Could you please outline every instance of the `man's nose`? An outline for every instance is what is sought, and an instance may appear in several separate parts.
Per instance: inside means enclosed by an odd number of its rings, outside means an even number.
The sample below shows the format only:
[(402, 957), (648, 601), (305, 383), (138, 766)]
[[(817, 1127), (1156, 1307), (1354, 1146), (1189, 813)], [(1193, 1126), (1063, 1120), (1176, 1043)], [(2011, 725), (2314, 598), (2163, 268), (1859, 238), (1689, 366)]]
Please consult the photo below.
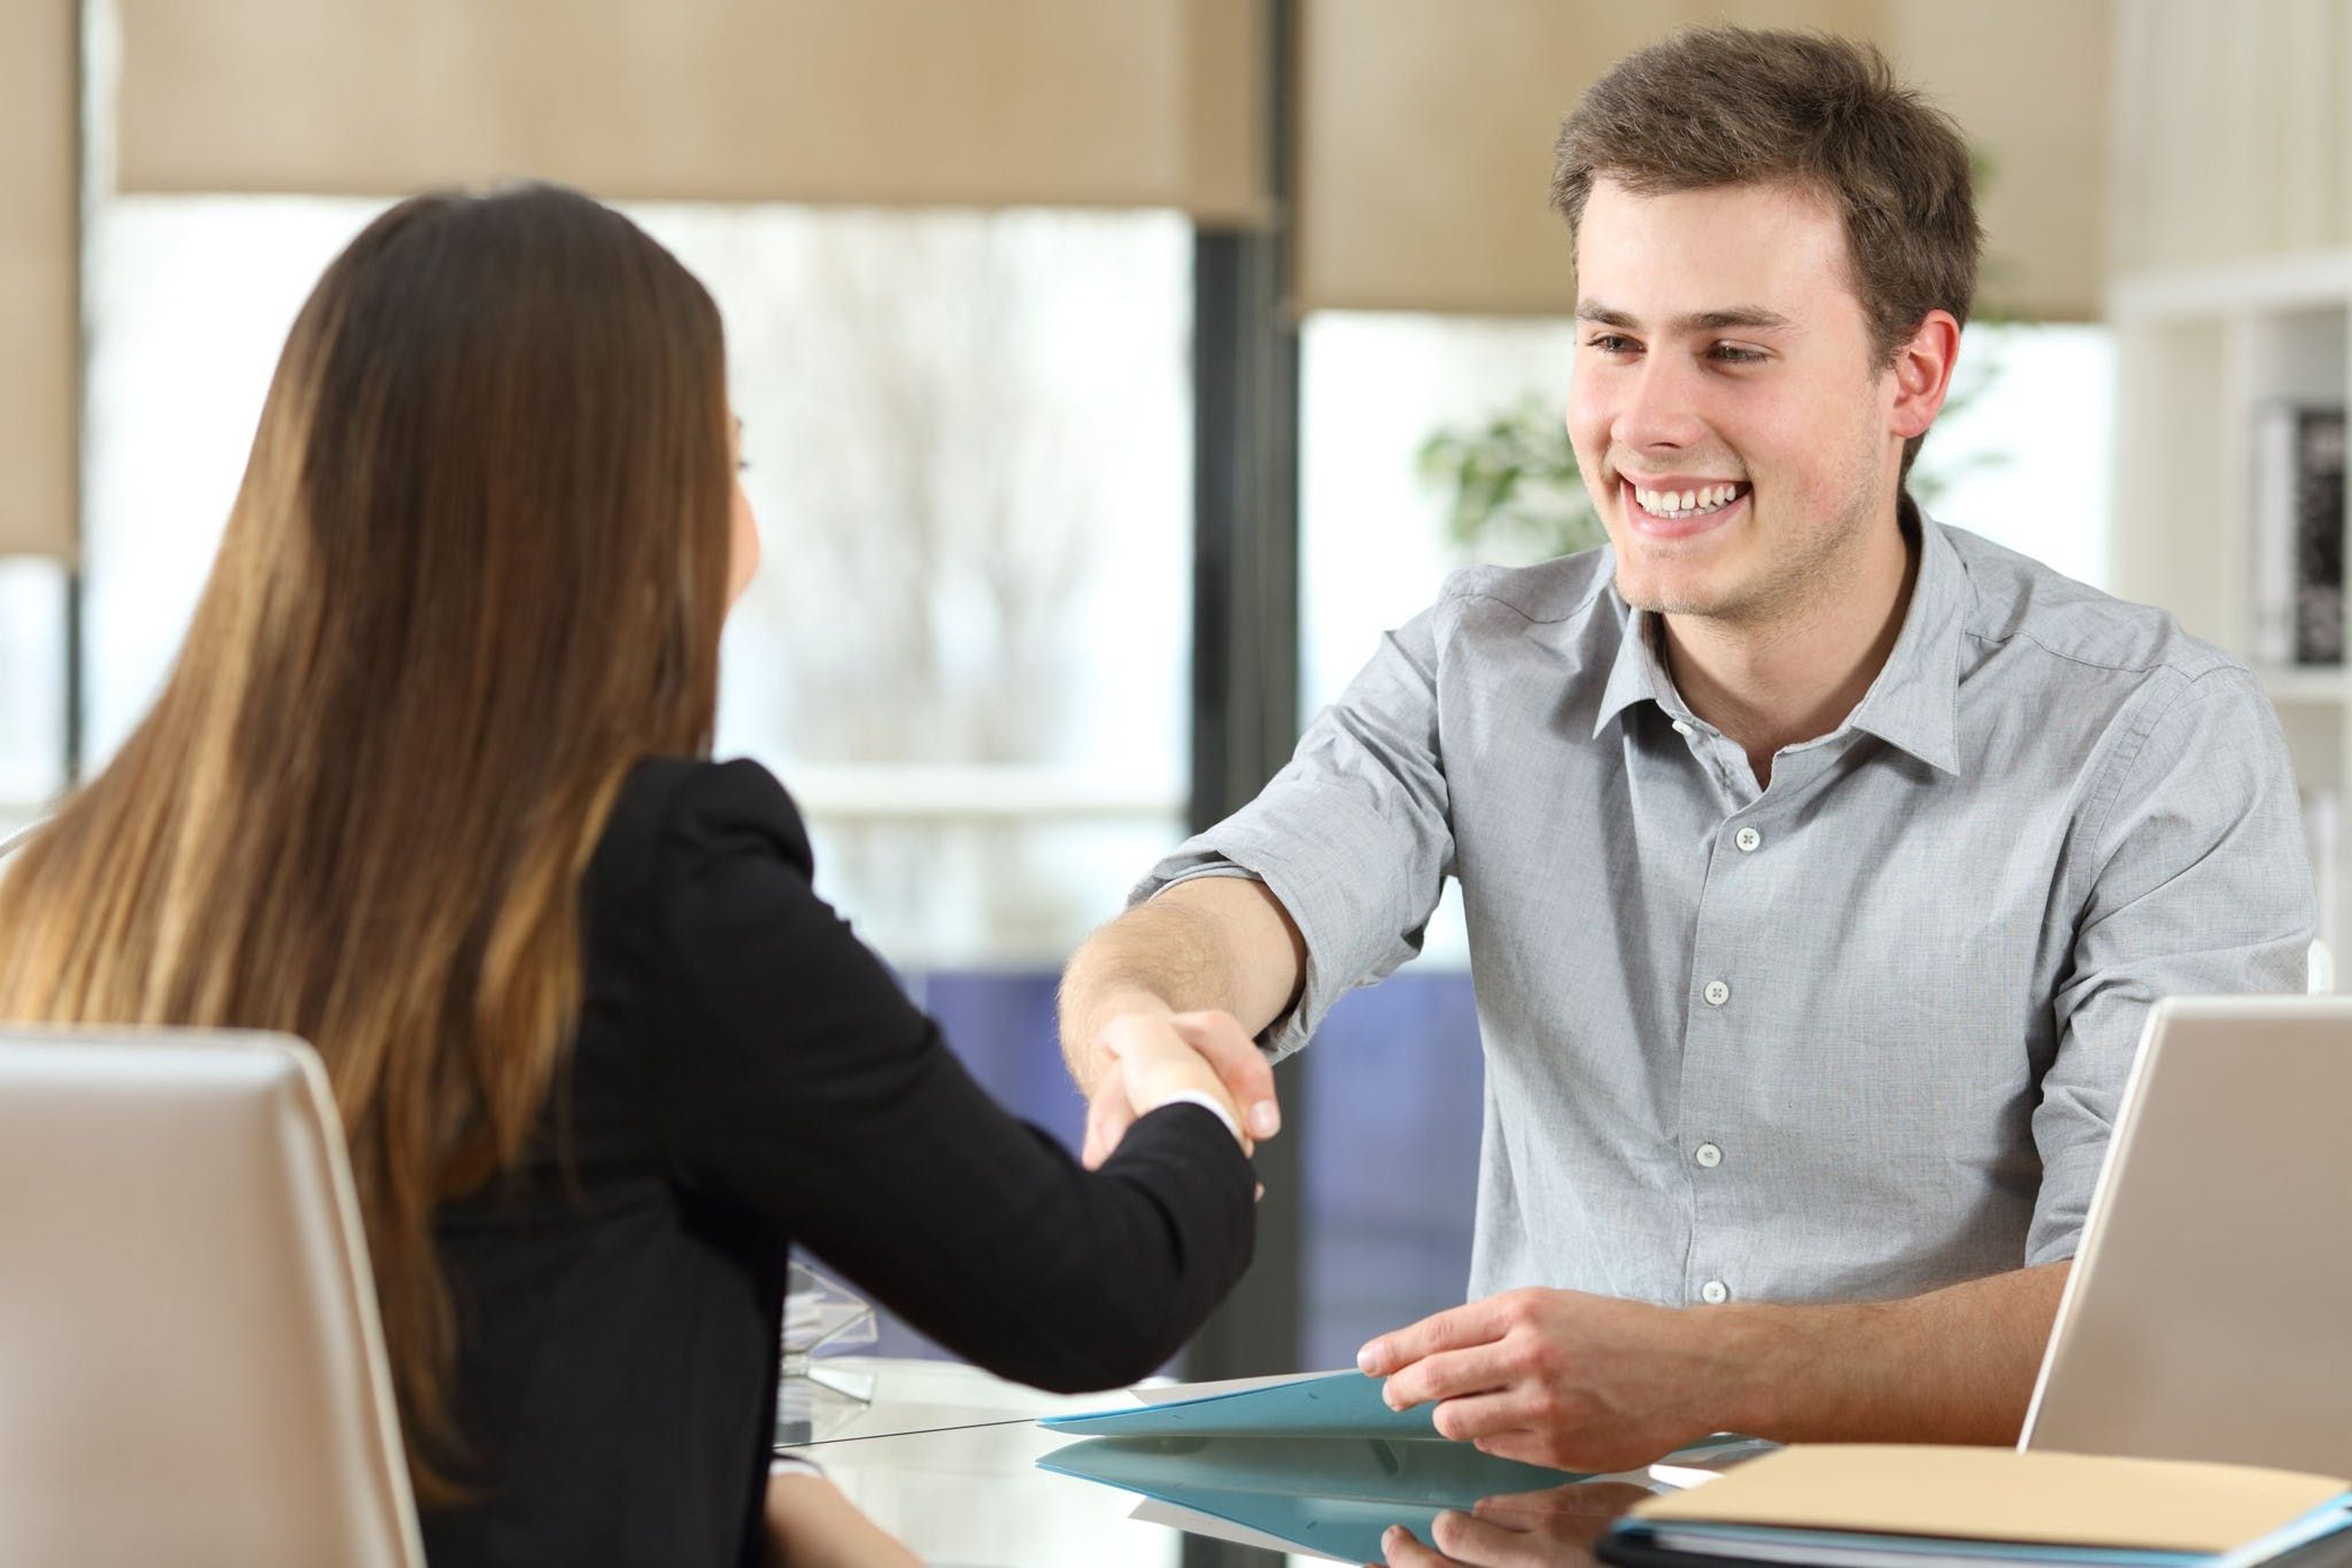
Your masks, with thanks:
[(1687, 447), (1704, 437), (1705, 426), (1697, 413), (1697, 394), (1690, 371), (1666, 355), (1654, 354), (1645, 357), (1629, 375), (1611, 433), (1616, 446), (1638, 450)]

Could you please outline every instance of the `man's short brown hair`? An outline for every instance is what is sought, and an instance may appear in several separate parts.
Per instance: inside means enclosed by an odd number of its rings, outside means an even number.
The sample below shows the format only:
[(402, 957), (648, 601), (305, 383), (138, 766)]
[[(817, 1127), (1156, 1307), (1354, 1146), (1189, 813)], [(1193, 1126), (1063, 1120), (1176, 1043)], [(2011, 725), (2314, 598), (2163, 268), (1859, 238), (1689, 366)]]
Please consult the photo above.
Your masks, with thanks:
[[(1687, 29), (1624, 58), (1604, 75), (1563, 125), (1557, 144), (1551, 203), (1576, 232), (1594, 183), (1604, 177), (1643, 195), (1777, 181), (1811, 188), (1832, 204), (1843, 221), (1853, 287), (1869, 321), (1878, 364), (1889, 364), (1928, 311), (1941, 308), (1965, 325), (1973, 298), (1982, 236), (1975, 212), (1969, 151), (1955, 121), (1913, 89), (1901, 86), (1876, 47), (1825, 34), (1721, 26)], [(1919, 444), (1906, 443), (1906, 470)]]

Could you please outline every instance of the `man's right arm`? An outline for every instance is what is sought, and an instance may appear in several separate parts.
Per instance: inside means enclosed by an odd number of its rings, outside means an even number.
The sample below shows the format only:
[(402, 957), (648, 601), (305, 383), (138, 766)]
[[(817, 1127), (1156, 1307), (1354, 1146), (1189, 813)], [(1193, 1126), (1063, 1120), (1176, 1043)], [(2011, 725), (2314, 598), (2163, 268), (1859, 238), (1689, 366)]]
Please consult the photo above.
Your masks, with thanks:
[(1121, 1050), (1173, 1037), (1203, 1055), (1216, 1070), (1253, 1137), (1271, 1137), (1279, 1126), (1270, 1068), (1255, 1038), (1296, 1004), (1305, 974), (1307, 948), (1297, 925), (1265, 883), (1245, 875), (1208, 875), (1180, 882), (1130, 910), (1092, 936), (1072, 958), (1060, 989), (1060, 1029), (1066, 1062), (1090, 1103), (1084, 1158), (1090, 1168), (1108, 1155), (1130, 1121), (1126, 1092), (1115, 1081)]
[(1455, 612), (1453, 595), (1391, 633), (1338, 701), (1309, 723), (1293, 758), (1249, 804), (1161, 861), (1141, 885), (1137, 904), (1089, 940), (1072, 959), (1061, 993), (1060, 1031), (1069, 1069), (1091, 1103), (1084, 1158), (1097, 1164), (1124, 1133), (1128, 1098), (1112, 1080), (1123, 1039), (1165, 1046), (1171, 1035), (1209, 1058), (1252, 1134), (1267, 1137), (1276, 1118), (1269, 1061), (1298, 1047), (1346, 989), (1379, 979), (1415, 954), (1454, 860), (1448, 786), (1441, 757), (1436, 680), (1440, 622)]

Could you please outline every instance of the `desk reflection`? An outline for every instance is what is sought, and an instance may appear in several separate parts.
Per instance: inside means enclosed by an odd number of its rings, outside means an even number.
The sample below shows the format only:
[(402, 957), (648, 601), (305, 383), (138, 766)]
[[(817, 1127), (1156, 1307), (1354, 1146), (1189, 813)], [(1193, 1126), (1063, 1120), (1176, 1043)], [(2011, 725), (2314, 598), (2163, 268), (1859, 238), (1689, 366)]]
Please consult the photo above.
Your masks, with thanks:
[(1469, 1511), (1448, 1511), (1434, 1517), (1428, 1544), (1408, 1531), (1397, 1538), (1384, 1538), (1383, 1562), (1391, 1568), (1528, 1568), (1564, 1564), (1576, 1568), (1596, 1562), (1592, 1547), (1617, 1517), (1653, 1493), (1649, 1488), (1619, 1479), (1569, 1483), (1544, 1490), (1482, 1498)]
[[(1486, 1457), (1464, 1445), (1369, 1439), (1187, 1438), (1076, 1440), (1034, 1424), (1044, 1415), (1134, 1407), (1127, 1394), (1068, 1398), (1020, 1388), (966, 1365), (853, 1356), (828, 1361), (827, 1371), (872, 1378), (870, 1404), (829, 1396), (786, 1423), (788, 1450), (817, 1460), (852, 1500), (936, 1568), (1181, 1568), (1187, 1535), (1276, 1552), (1356, 1563), (1581, 1564), (1611, 1519), (1656, 1489), (1643, 1477), (1584, 1478)], [(1269, 1491), (1325, 1500), (1320, 1521), (1287, 1539), (1151, 1495), (1166, 1482), (1210, 1485), (1241, 1506), (1261, 1508)], [(1390, 1526), (1403, 1525), (1413, 1540), (1383, 1546)], [(1353, 1449), (1322, 1456), (1298, 1451), (1308, 1443)], [(1714, 1445), (1717, 1461), (1740, 1452), (1737, 1446)]]
[(1589, 1563), (1591, 1544), (1615, 1517), (1655, 1490), (1625, 1478), (1587, 1478), (1486, 1456), (1463, 1444), (1382, 1439), (1199, 1437), (1173, 1438), (1099, 1438), (1072, 1444), (1038, 1458), (1039, 1469), (1139, 1494), (1153, 1504), (1137, 1515), (1202, 1534), (1352, 1563), (1502, 1564)]

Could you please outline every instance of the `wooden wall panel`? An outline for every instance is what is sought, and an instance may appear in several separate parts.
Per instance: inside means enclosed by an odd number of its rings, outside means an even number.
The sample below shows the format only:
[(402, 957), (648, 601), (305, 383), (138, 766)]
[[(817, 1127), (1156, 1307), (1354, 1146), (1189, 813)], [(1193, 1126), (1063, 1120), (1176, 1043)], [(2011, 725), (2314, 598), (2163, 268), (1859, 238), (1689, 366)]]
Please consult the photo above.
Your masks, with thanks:
[(2113, 8), (2108, 0), (1980, 0), (1957, 6), (1945, 0), (1895, 0), (1887, 6), (1887, 33), (1881, 40), (1901, 75), (1917, 83), (1955, 117), (1990, 171), (1978, 196), (1988, 241), (1979, 300), (1986, 307), (2029, 319), (2088, 321), (2098, 318), (2108, 264), (2106, 200), (2114, 112), (2111, 102)]
[(71, 560), (76, 549), (79, 483), (79, 254), (78, 8), (72, 0), (9, 0), (0, 6), (0, 556), (35, 554)]

